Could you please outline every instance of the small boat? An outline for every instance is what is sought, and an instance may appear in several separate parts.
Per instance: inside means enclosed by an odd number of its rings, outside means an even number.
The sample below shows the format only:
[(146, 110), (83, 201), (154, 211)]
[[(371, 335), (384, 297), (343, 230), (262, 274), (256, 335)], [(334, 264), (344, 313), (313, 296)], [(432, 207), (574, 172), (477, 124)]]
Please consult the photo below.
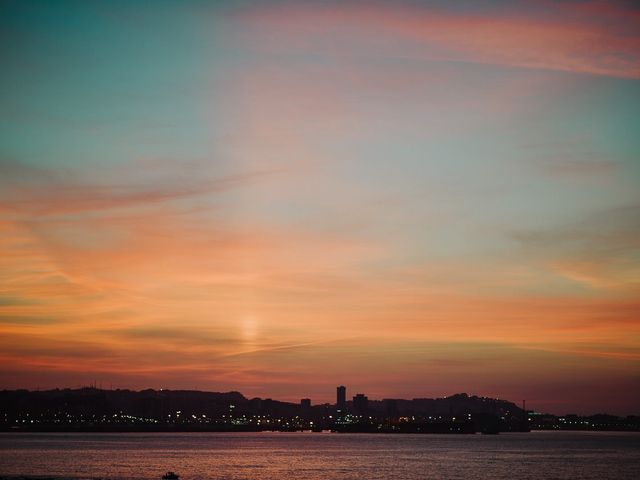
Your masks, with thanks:
[(167, 473), (162, 476), (162, 480), (179, 480), (179, 475), (175, 473), (172, 471), (168, 471)]

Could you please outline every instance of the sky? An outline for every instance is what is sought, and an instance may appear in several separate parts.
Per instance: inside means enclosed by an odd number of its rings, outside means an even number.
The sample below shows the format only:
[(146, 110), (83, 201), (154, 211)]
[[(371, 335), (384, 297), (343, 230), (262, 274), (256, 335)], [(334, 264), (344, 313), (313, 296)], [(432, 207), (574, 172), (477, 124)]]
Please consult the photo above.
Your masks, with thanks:
[(334, 402), (336, 384), (374, 399), (440, 397), (462, 392), (511, 400), (542, 412), (640, 414), (640, 9), (631, 2), (577, 1), (66, 1), (0, 1), (0, 388), (54, 388), (96, 384), (105, 388), (174, 388), (227, 391), (291, 401)]

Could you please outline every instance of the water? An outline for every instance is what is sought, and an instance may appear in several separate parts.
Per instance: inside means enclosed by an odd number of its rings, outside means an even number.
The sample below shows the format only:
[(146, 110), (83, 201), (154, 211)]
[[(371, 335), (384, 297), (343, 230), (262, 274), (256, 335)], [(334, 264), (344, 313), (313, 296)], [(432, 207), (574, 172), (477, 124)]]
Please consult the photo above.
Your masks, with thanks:
[(0, 433), (0, 477), (21, 475), (69, 478), (158, 479), (168, 469), (181, 474), (181, 480), (212, 479), (239, 480), (276, 480), (297, 478), (310, 480), (413, 479), (582, 479), (640, 479), (640, 434), (599, 432), (531, 432), (492, 436), (472, 435), (451, 436), (441, 435), (332, 434), (324, 433), (168, 433), (162, 434)]

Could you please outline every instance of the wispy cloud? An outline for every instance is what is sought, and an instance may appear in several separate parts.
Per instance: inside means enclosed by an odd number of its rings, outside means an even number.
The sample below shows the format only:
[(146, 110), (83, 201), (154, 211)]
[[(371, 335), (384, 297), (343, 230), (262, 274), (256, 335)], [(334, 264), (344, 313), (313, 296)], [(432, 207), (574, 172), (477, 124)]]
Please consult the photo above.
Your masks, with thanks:
[(539, 256), (552, 269), (560, 275), (594, 288), (621, 288), (630, 293), (636, 292), (639, 287), (640, 271), (638, 265), (638, 257), (640, 253), (640, 209), (636, 204), (594, 213), (581, 221), (544, 231), (515, 232), (514, 238), (520, 242), (529, 255)]
[(637, 34), (640, 22), (637, 10), (621, 5), (594, 3), (588, 4), (542, 4), (528, 9), (525, 15), (516, 11), (494, 12), (490, 15), (477, 12), (454, 11), (407, 3), (389, 4), (379, 3), (363, 5), (356, 3), (318, 5), (310, 3), (253, 8), (243, 13), (260, 43), (258, 48), (274, 53), (295, 52), (299, 49), (335, 55), (369, 55), (374, 48), (379, 55), (393, 54), (414, 59), (464, 61), (529, 68), (536, 68), (629, 78), (640, 78), (640, 38)]
[[(53, 170), (26, 166), (22, 164), (5, 160), (0, 165), (2, 173), (3, 194), (1, 198), (5, 209), (32, 215), (58, 215), (151, 205), (207, 194), (217, 194), (252, 183), (278, 173), (283, 173), (283, 169), (274, 168), (269, 170), (235, 174), (216, 178), (199, 178), (196, 174), (186, 178), (177, 178), (173, 177), (157, 178), (158, 169), (162, 168), (161, 164), (130, 165), (121, 172), (123, 176), (118, 183), (96, 182), (80, 178), (72, 179), (69, 174), (58, 173)], [(153, 175), (153, 183), (144, 182), (145, 174)], [(136, 184), (136, 178), (144, 180), (141, 184)], [(148, 171), (139, 171), (141, 167)]]

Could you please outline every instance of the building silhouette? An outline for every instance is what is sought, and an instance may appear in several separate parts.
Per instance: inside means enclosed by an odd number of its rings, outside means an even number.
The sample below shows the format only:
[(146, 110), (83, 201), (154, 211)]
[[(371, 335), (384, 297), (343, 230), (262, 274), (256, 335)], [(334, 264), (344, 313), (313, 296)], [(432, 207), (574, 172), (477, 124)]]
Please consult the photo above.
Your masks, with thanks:
[(344, 386), (338, 386), (337, 389), (337, 399), (336, 406), (338, 410), (344, 411), (346, 408), (346, 387)]
[(353, 397), (353, 408), (356, 413), (361, 414), (365, 414), (368, 409), (368, 397), (363, 394), (358, 394)]

